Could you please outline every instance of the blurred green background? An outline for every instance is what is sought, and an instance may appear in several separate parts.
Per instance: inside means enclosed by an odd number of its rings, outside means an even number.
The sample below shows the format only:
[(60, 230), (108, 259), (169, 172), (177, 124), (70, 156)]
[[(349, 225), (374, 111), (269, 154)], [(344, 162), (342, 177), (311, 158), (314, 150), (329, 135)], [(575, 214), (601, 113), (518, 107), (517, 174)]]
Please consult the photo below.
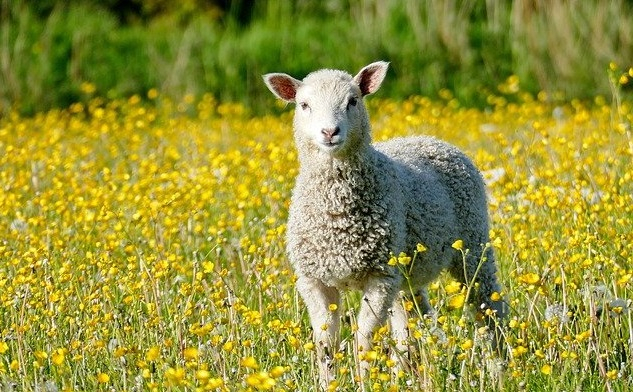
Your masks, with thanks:
[(281, 71), (300, 78), (320, 67), (342, 68), (354, 73), (365, 64), (380, 59), (391, 61), (391, 74), (380, 96), (399, 98), (417, 94), (435, 97), (446, 88), (464, 105), (485, 106), (491, 94), (507, 95), (510, 100), (518, 89), (535, 94), (542, 90), (559, 99), (584, 98), (612, 94), (607, 71), (610, 61), (625, 70), (633, 64), (633, 0), (518, 0), (514, 1), (470, 0), (417, 1), (411, 0), (290, 0), (286, 1), (222, 0), (0, 0), (0, 114), (14, 108), (26, 114), (67, 105), (96, 96), (114, 98), (146, 93), (155, 87), (162, 95), (177, 99), (189, 94), (211, 93), (220, 100), (242, 102), (257, 113), (273, 101), (260, 79), (263, 73)]

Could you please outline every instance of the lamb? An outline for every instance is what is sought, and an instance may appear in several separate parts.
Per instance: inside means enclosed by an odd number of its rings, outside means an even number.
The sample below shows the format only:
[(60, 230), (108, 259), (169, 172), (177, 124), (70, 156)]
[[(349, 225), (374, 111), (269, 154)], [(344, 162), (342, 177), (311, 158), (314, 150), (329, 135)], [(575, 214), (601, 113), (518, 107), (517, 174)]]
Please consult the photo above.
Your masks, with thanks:
[[(500, 320), (506, 312), (505, 303), (492, 293), (500, 292), (493, 251), (489, 244), (489, 222), (485, 187), (480, 173), (471, 161), (455, 147), (432, 137), (397, 138), (383, 143), (372, 144), (368, 114), (362, 98), (377, 91), (384, 80), (389, 64), (380, 60), (365, 66), (355, 77), (343, 71), (326, 69), (312, 72), (301, 81), (282, 73), (264, 74), (264, 81), (273, 94), (284, 101), (296, 104), (294, 119), (294, 135), (300, 166), (292, 196), (287, 227), (287, 254), (297, 276), (296, 286), (308, 310), (315, 341), (321, 385), (325, 388), (336, 376), (332, 364), (333, 349), (337, 344), (340, 316), (341, 291), (353, 289), (362, 291), (362, 301), (357, 318), (356, 349), (361, 352), (372, 349), (372, 332), (389, 318), (396, 351), (405, 353), (408, 348), (407, 315), (401, 300), (404, 278), (399, 268), (388, 263), (392, 256), (405, 252), (411, 256), (420, 243), (427, 249), (418, 254), (409, 277), (421, 298), (421, 308), (427, 313), (432, 311), (425, 287), (446, 268), (464, 284), (476, 283), (472, 302)], [(457, 239), (462, 240), (465, 256), (451, 246)]]

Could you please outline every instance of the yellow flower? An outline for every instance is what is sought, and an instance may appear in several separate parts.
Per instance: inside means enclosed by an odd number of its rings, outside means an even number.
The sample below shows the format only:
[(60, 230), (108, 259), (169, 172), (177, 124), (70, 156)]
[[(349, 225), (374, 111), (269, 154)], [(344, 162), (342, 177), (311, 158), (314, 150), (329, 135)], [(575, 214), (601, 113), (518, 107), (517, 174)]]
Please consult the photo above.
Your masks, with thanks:
[(52, 361), (53, 364), (57, 366), (61, 365), (64, 361), (65, 355), (65, 350), (60, 348), (54, 351), (51, 357)]
[(34, 356), (39, 360), (47, 359), (48, 358), (48, 354), (44, 351), (39, 350), (34, 352)]
[(421, 253), (426, 251), (427, 249), (423, 244), (419, 243), (416, 245), (416, 249), (418, 253)]
[(242, 359), (240, 363), (242, 367), (243, 366), (247, 368), (256, 369), (260, 368), (255, 358), (251, 356), (250, 356)]
[(546, 364), (542, 366), (540, 370), (541, 372), (542, 373), (546, 375), (551, 375), (552, 371), (552, 366), (548, 364)]
[(335, 312), (338, 308), (338, 305), (333, 303), (328, 306), (328, 309), (333, 312), (334, 310)]
[(276, 382), (273, 378), (271, 378), (269, 374), (265, 372), (257, 372), (259, 373), (254, 373), (247, 376), (245, 380), (248, 385), (258, 390), (270, 390), (275, 386)]
[(205, 381), (209, 380), (211, 376), (210, 372), (208, 370), (200, 369), (201, 370), (197, 370), (195, 375), (196, 379), (197, 379), (204, 382)]
[(119, 358), (125, 355), (128, 351), (128, 349), (124, 347), (119, 347), (114, 350), (113, 355), (117, 358)]
[(286, 371), (286, 368), (283, 366), (275, 366), (275, 367), (271, 369), (270, 374), (273, 378), (278, 378), (282, 376)]
[(168, 384), (172, 386), (178, 386), (183, 384), (185, 377), (185, 371), (184, 369), (180, 367), (175, 367), (177, 368), (168, 368), (165, 373), (165, 377), (167, 381)]
[(193, 347), (187, 347), (189, 348), (185, 348), (183, 353), (185, 360), (192, 361), (194, 361), (198, 359), (199, 353), (197, 348)]
[(375, 361), (377, 359), (378, 355), (377, 351), (371, 350), (366, 352), (362, 355), (362, 360), (369, 362)]
[(214, 271), (215, 266), (213, 262), (207, 261), (206, 261), (202, 263), (203, 268), (203, 272), (209, 274), (213, 273)]
[(519, 357), (523, 355), (528, 351), (526, 347), (522, 345), (520, 345), (512, 349), (512, 353), (514, 357)]
[(8, 345), (5, 341), (0, 341), (0, 354), (3, 354), (8, 351), (9, 346)]
[(102, 384), (108, 383), (110, 380), (110, 378), (108, 374), (100, 372), (100, 373), (97, 374), (97, 381)]
[(582, 342), (590, 338), (591, 336), (591, 330), (586, 330), (576, 335), (576, 341), (578, 342)]
[(80, 89), (81, 91), (86, 94), (92, 94), (96, 91), (96, 87), (94, 84), (87, 82), (83, 82), (82, 84), (81, 82)]
[(235, 342), (230, 340), (223, 344), (222, 349), (227, 352), (232, 352), (234, 348), (235, 344)]
[(531, 285), (533, 285), (539, 282), (540, 281), (540, 277), (538, 274), (534, 273), (527, 273), (518, 277), (519, 282)]
[(633, 277), (633, 273), (625, 273), (617, 279), (617, 283), (619, 286), (623, 286), (627, 284), (631, 281)]
[(450, 295), (458, 292), (462, 290), (462, 283), (454, 280), (447, 284), (445, 288), (446, 293)]
[(147, 97), (151, 100), (153, 100), (157, 98), (159, 94), (157, 89), (155, 88), (150, 88), (147, 93)]
[(403, 252), (402, 251), (399, 255), (397, 260), (398, 264), (404, 265), (405, 266), (410, 264), (412, 259)]
[(500, 301), (501, 299), (501, 295), (497, 292), (496, 291), (491, 294), (490, 299), (493, 301)]
[(457, 239), (452, 245), (452, 249), (453, 248), (457, 250), (462, 250), (463, 248), (463, 241), (461, 239)]
[(154, 361), (159, 358), (160, 352), (160, 351), (159, 347), (155, 346), (154, 346), (150, 348), (146, 354), (146, 360), (149, 361)]
[(224, 381), (222, 378), (216, 377), (218, 378), (212, 378), (208, 379), (207, 384), (206, 386), (211, 389), (216, 389), (221, 387), (224, 386)]
[(463, 307), (465, 302), (466, 297), (465, 294), (457, 294), (459, 295), (455, 295), (450, 298), (448, 304), (450, 308), (454, 309), (458, 309)]

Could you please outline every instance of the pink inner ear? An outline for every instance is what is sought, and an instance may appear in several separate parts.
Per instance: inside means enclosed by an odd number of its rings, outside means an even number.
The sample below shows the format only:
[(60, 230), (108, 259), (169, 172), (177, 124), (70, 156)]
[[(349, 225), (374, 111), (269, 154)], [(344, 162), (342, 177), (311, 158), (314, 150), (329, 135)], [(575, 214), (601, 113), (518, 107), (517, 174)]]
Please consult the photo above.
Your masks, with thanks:
[(384, 79), (386, 72), (386, 63), (380, 62), (382, 63), (377, 63), (371, 64), (362, 69), (359, 73), (355, 78), (358, 84), (360, 89), (363, 96), (374, 93), (378, 90)]
[(375, 75), (375, 72), (371, 72), (368, 70), (364, 72), (359, 82), (359, 85), (362, 95), (367, 95), (374, 91), (375, 87), (375, 82), (372, 76)]
[(283, 99), (289, 101), (294, 101), (296, 94), (296, 87), (294, 83), (286, 77), (280, 76), (274, 76), (269, 81), (279, 96)]

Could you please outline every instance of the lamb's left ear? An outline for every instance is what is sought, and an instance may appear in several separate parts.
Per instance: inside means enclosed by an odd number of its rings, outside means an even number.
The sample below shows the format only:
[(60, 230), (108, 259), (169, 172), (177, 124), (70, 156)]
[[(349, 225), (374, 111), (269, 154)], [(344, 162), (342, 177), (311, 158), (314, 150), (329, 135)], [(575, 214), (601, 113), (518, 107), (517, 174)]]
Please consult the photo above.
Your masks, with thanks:
[(389, 63), (384, 61), (379, 61), (370, 64), (361, 69), (354, 79), (360, 88), (361, 92), (363, 96), (376, 92), (381, 85), (386, 75)]
[(297, 90), (302, 84), (302, 82), (284, 73), (271, 73), (263, 75), (264, 82), (272, 93), (279, 98), (287, 102), (294, 102)]

